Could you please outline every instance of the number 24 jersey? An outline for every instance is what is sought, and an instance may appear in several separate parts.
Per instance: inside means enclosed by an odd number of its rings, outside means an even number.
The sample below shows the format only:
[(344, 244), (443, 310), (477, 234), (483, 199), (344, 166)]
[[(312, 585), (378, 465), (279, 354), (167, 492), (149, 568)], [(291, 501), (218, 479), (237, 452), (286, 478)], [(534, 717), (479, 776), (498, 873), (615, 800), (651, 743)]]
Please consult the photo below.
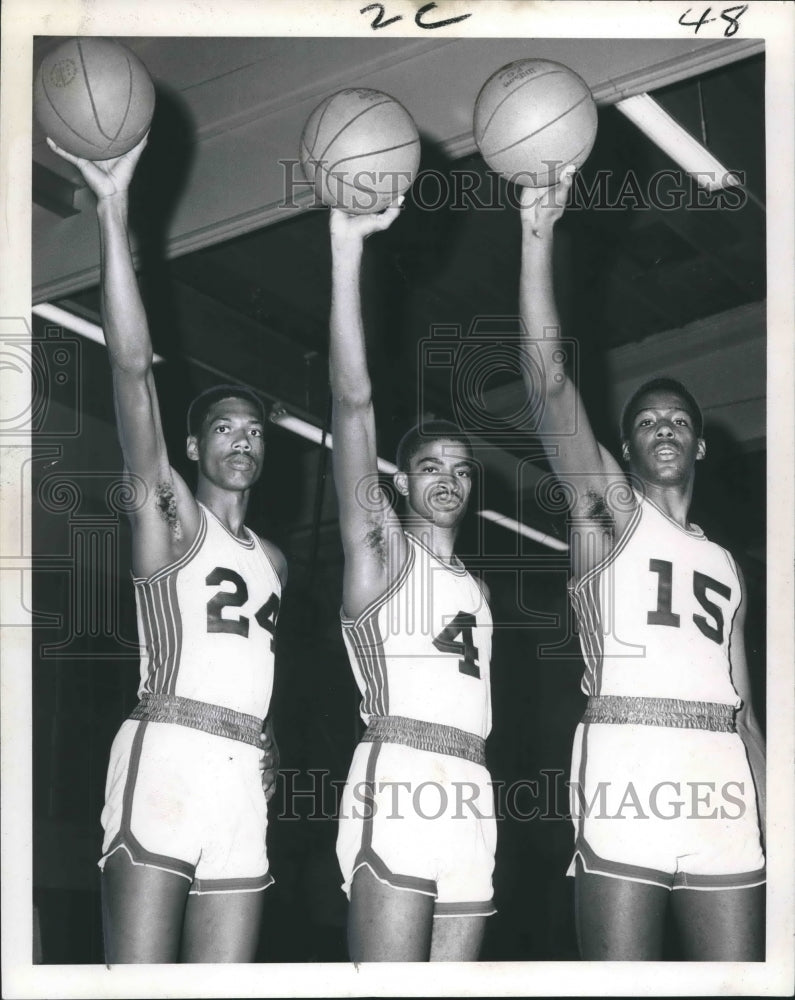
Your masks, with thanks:
[(139, 638), (143, 645), (139, 693), (171, 694), (225, 707), (264, 719), (267, 714), (273, 685), (274, 666), (273, 637), (281, 599), (281, 582), (259, 538), (247, 528), (245, 538), (234, 537), (209, 509), (200, 504), (200, 528), (193, 543), (185, 556), (146, 579), (134, 578)]
[(724, 548), (710, 541), (696, 525), (684, 530), (647, 499), (641, 497), (628, 527), (607, 558), (569, 587), (587, 668), (581, 685), (586, 694), (671, 698), (739, 705), (739, 699), (731, 681), (730, 640), (733, 621), (741, 600), (741, 583), (734, 560)]

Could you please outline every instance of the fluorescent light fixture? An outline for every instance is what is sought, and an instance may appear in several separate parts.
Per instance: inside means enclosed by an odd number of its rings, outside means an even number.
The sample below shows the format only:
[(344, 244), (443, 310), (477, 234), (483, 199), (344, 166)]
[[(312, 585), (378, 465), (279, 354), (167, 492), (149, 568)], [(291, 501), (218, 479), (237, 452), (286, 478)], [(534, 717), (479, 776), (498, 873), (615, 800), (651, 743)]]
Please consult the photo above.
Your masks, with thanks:
[[(568, 551), (568, 545), (555, 538), (508, 517), (491, 510), (483, 510), (477, 512), (480, 517), (555, 550)], [(270, 420), (277, 425), (319, 445), (324, 442), (330, 450), (333, 443), (331, 435), (327, 433), (324, 438), (321, 428), (291, 414), (280, 408), (276, 408), (271, 413)], [(379, 471), (386, 474), (394, 474), (398, 468), (392, 463), (380, 457), (377, 459)]]
[[(277, 425), (319, 445), (325, 442), (326, 447), (332, 448), (332, 436), (329, 432), (323, 438), (323, 432), (321, 428), (291, 414), (280, 408), (276, 408), (271, 412), (270, 420)], [(397, 471), (397, 467), (392, 463), (379, 457), (377, 460), (379, 472), (391, 475)]]
[[(104, 335), (101, 327), (87, 320), (50, 303), (43, 303), (32, 307), (32, 313), (47, 321), (70, 330), (101, 345), (106, 346)], [(165, 361), (162, 356), (153, 353), (153, 363), (159, 363)]]
[(499, 525), (520, 535), (531, 539), (550, 548), (560, 551), (568, 551), (568, 545), (560, 540), (511, 518), (492, 510), (482, 510), (477, 513), (483, 519)]
[(740, 184), (740, 179), (725, 167), (700, 143), (664, 110), (662, 106), (648, 94), (643, 93), (616, 102), (615, 107), (634, 123), (643, 133), (686, 171), (694, 176), (698, 183), (711, 191)]

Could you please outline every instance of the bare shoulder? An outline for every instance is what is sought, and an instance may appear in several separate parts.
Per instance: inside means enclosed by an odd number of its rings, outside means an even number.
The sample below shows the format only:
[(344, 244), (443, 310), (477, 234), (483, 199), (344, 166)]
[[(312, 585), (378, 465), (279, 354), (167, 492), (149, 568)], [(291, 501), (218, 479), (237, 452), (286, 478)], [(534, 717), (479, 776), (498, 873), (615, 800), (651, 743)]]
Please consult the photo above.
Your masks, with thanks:
[(193, 544), (199, 529), (201, 518), (199, 506), (189, 487), (175, 470), (170, 469), (160, 480), (147, 485), (128, 473), (128, 478), (133, 496), (130, 514), (133, 546), (133, 571), (136, 576), (147, 578), (185, 555)]
[(260, 542), (263, 548), (271, 562), (279, 578), (282, 588), (286, 586), (288, 575), (288, 567), (286, 558), (280, 548), (268, 540), (258, 536)]

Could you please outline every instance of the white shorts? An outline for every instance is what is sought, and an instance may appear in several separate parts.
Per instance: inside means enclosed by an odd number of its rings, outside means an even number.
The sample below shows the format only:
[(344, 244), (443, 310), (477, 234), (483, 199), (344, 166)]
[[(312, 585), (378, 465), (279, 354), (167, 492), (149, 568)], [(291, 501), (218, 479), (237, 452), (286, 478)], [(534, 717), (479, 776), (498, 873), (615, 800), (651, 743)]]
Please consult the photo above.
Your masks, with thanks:
[(496, 843), (496, 824), (493, 792), (487, 768), (470, 760), (386, 742), (362, 742), (356, 748), (342, 799), (337, 842), (337, 854), (344, 881), (342, 888), (349, 894), (356, 870), (366, 865), (380, 881), (397, 889), (427, 894), (435, 899), (434, 916), (486, 916), (494, 913), (492, 880)]
[(571, 776), (571, 809), (575, 827), (575, 854), (567, 874), (574, 875), (576, 857), (580, 856), (585, 871), (667, 887), (710, 890), (753, 886), (765, 882), (765, 861), (761, 846), (755, 789), (743, 742), (736, 733), (630, 724), (580, 723), (575, 734)]
[(100, 868), (114, 851), (125, 848), (134, 864), (148, 865), (186, 877), (191, 883), (189, 893), (208, 893), (258, 891), (272, 884), (266, 850), (267, 806), (261, 782), (258, 748), (237, 740), (170, 723), (126, 720), (122, 725), (112, 745), (101, 822), (105, 830)]

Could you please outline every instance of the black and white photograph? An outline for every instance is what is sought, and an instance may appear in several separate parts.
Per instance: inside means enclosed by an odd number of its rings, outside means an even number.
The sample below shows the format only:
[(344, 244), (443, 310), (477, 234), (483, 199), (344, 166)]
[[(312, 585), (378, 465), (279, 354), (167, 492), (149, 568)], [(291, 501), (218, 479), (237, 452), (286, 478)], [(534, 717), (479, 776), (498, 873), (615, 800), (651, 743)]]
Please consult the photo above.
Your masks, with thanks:
[(791, 995), (795, 988), (793, 510), (795, 6), (787, 4), (444, 2), (66, 2), (3, 3), (0, 627), (2, 631), (2, 950), (4, 997)]

